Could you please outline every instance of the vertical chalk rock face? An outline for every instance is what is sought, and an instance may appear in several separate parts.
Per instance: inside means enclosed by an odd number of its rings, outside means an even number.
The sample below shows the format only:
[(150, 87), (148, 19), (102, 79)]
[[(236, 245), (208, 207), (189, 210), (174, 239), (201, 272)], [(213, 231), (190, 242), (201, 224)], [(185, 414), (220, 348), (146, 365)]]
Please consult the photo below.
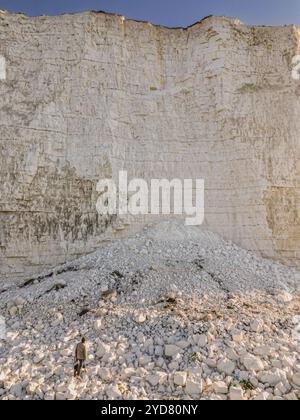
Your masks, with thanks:
[(95, 206), (97, 198), (96, 186), (98, 179), (110, 177), (117, 178), (119, 169), (127, 170), (129, 177), (154, 178), (204, 178), (206, 183), (205, 204), (205, 227), (214, 231), (246, 248), (293, 265), (299, 265), (300, 249), (300, 84), (291, 77), (293, 56), (300, 53), (300, 33), (295, 27), (252, 27), (227, 18), (210, 17), (187, 29), (170, 29), (125, 19), (119, 16), (93, 12), (55, 17), (30, 17), (0, 12), (0, 56), (4, 57), (6, 68), (5, 78), (0, 79), (0, 279), (27, 276), (94, 250), (102, 234), (113, 221), (111, 217), (97, 215)]

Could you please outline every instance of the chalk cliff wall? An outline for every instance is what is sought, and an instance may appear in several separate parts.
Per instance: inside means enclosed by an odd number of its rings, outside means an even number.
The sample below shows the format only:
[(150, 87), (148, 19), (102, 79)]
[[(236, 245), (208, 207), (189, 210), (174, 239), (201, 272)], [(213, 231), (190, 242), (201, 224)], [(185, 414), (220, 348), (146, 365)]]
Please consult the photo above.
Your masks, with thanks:
[(120, 169), (128, 170), (129, 177), (158, 178), (204, 178), (206, 182), (205, 226), (244, 247), (292, 265), (300, 265), (300, 84), (291, 78), (292, 57), (300, 52), (300, 32), (294, 27), (252, 27), (227, 18), (211, 17), (187, 29), (170, 29), (102, 13), (88, 12), (82, 14), (35, 18), (5, 13), (0, 13), (0, 55), (5, 56), (7, 68), (6, 80), (0, 80), (0, 279), (27, 276), (91, 251), (97, 247), (102, 234), (112, 222), (112, 218), (100, 217), (95, 210), (97, 181), (104, 177), (116, 177)]

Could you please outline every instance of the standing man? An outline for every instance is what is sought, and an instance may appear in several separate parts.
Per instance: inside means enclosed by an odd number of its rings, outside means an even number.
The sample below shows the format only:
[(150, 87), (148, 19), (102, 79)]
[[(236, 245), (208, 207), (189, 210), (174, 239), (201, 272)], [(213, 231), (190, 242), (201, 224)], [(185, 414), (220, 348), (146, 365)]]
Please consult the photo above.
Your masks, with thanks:
[(85, 367), (85, 363), (87, 359), (87, 348), (86, 341), (85, 337), (83, 337), (80, 343), (77, 344), (75, 351), (75, 358), (74, 373), (74, 377), (78, 376), (79, 377), (80, 377), (82, 368)]

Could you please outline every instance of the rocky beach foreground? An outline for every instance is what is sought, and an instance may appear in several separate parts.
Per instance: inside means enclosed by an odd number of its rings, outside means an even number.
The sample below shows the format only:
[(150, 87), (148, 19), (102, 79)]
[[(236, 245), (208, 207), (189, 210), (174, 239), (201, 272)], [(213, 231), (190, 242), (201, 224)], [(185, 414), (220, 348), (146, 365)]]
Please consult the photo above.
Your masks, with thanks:
[[(221, 239), (218, 235), (196, 228), (187, 228), (179, 222), (165, 222), (148, 227), (132, 237), (112, 241), (92, 254), (25, 282), (3, 282), (0, 288), (0, 312), (6, 323), (6, 334), (0, 342), (0, 399), (68, 400), (85, 399), (150, 399), (279, 400), (300, 400), (300, 287), (299, 274), (296, 270), (262, 258)], [(74, 347), (83, 335), (88, 339), (89, 357), (86, 369), (80, 379), (73, 378)]]

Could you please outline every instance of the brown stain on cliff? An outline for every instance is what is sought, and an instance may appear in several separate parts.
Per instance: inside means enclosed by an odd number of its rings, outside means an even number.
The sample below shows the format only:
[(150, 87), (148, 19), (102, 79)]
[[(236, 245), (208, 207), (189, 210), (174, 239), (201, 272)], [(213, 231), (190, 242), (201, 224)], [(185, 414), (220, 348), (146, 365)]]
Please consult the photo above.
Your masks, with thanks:
[(274, 250), (276, 254), (276, 257), (284, 262), (288, 262), (284, 259), (288, 258), (293, 266), (293, 260), (295, 261), (295, 265), (299, 258), (297, 252), (299, 252), (300, 246), (300, 189), (293, 187), (285, 187), (271, 186), (264, 192), (264, 198), (267, 214), (267, 221), (268, 225), (271, 230), (274, 244)]
[(75, 169), (67, 165), (61, 169), (53, 168), (39, 168), (29, 187), (28, 196), (31, 198), (28, 204), (33, 213), (29, 216), (30, 222), (27, 226), (33, 229), (35, 238), (39, 241), (44, 237), (51, 236), (54, 240), (61, 239), (70, 241), (71, 243), (77, 240), (87, 240), (89, 236), (94, 236), (103, 232), (110, 222), (110, 217), (102, 217), (96, 213), (96, 207), (97, 195), (96, 188), (97, 180), (84, 179), (77, 174)]

